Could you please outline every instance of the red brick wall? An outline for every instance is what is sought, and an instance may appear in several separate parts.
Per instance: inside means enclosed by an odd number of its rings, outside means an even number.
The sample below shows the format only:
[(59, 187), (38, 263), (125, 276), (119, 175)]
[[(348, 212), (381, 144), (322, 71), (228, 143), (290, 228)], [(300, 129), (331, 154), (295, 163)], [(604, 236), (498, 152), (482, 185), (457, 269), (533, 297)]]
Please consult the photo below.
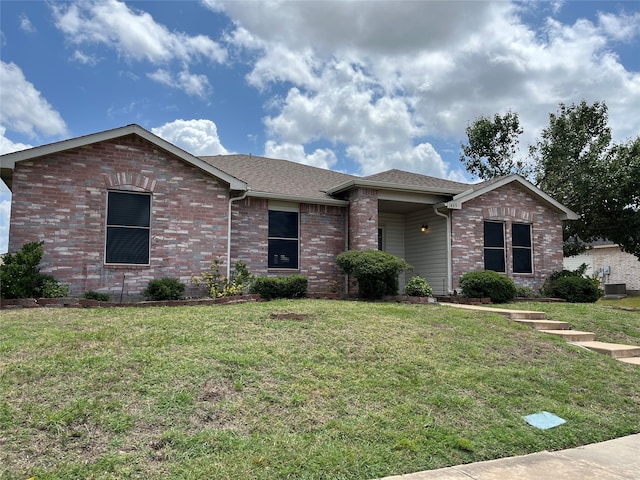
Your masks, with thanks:
[(299, 270), (269, 270), (267, 266), (268, 244), (268, 215), (269, 201), (250, 197), (233, 204), (232, 215), (232, 245), (231, 250), (232, 266), (239, 260), (246, 263), (251, 273), (260, 276), (283, 276), (293, 274), (300, 274), (306, 276), (309, 282), (309, 291), (313, 293), (328, 293), (340, 290), (343, 279), (335, 262), (335, 257), (345, 249), (345, 208), (301, 203), (299, 207), (300, 219), (300, 245)]
[[(507, 275), (513, 278), (516, 284), (538, 289), (553, 271), (562, 269), (562, 223), (558, 214), (538, 201), (517, 184), (511, 183), (464, 203), (462, 210), (452, 210), (452, 262), (453, 288), (459, 290), (458, 281), (461, 275), (469, 271), (484, 270), (483, 239), (483, 221), (488, 220), (505, 222), (506, 266)], [(512, 269), (511, 240), (511, 223), (532, 224), (533, 263), (533, 274), (513, 274)]]
[(300, 260), (301, 274), (307, 276), (309, 283), (309, 291), (316, 293), (343, 293), (344, 278), (336, 264), (336, 256), (346, 250), (345, 226), (346, 222), (346, 208), (334, 206), (303, 204), (300, 207), (300, 221), (301, 251)]
[[(108, 291), (119, 296), (124, 284), (124, 295), (138, 294), (151, 279), (167, 276), (176, 277), (190, 286), (190, 276), (207, 268), (216, 256), (226, 261), (228, 186), (136, 136), (129, 136), (67, 151), (31, 161), (18, 162), (14, 172), (9, 251), (17, 251), (24, 243), (45, 240), (45, 251), (41, 272), (53, 274), (59, 281), (71, 284), (71, 295), (79, 295), (88, 290)], [(151, 266), (104, 266), (104, 253), (106, 201), (108, 189), (152, 192)]]
[(349, 250), (377, 250), (378, 246), (378, 196), (376, 190), (366, 189), (358, 189), (350, 192), (349, 219)]

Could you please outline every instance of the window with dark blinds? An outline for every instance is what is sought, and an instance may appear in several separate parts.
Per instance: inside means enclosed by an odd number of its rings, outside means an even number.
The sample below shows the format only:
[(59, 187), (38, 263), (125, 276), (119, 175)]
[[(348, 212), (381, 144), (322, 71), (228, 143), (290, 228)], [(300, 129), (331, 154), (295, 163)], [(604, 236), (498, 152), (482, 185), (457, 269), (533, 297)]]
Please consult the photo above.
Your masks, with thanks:
[(504, 224), (499, 222), (484, 222), (484, 258), (485, 270), (492, 270), (498, 272), (506, 272), (505, 257)]
[(149, 264), (150, 246), (151, 195), (147, 194), (127, 192), (108, 192), (107, 217), (105, 251), (105, 263), (112, 264), (140, 264), (145, 265)]
[(270, 210), (268, 224), (268, 268), (298, 269), (299, 251), (299, 227), (298, 212)]
[(532, 250), (531, 229), (531, 225), (527, 224), (520, 224), (514, 223), (512, 226), (512, 244), (513, 266), (513, 273), (532, 273)]

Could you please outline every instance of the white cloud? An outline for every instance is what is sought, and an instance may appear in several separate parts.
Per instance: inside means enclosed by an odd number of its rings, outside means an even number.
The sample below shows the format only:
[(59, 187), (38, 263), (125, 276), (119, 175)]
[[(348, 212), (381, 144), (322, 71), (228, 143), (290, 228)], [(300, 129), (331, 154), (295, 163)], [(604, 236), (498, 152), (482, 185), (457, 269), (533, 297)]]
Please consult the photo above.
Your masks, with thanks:
[(73, 60), (77, 62), (85, 65), (94, 66), (100, 61), (95, 55), (87, 54), (79, 50), (75, 50), (71, 58)]
[(197, 156), (227, 154), (228, 152), (219, 139), (216, 125), (212, 120), (200, 119), (185, 120), (179, 119), (151, 130), (153, 133), (174, 144), (186, 151)]
[[(204, 60), (215, 63), (224, 63), (227, 59), (227, 51), (217, 42), (205, 35), (190, 35), (183, 32), (170, 31), (167, 27), (156, 22), (149, 13), (128, 7), (125, 3), (114, 0), (105, 1), (78, 1), (71, 3), (58, 3), (51, 5), (56, 25), (72, 44), (89, 47), (95, 44), (100, 44), (113, 49), (122, 57), (128, 61), (143, 62), (163, 66), (147, 76), (152, 79), (170, 87), (180, 89), (189, 95), (204, 97), (210, 94), (211, 88), (208, 78), (202, 74), (189, 73), (189, 66)], [(76, 50), (72, 58), (76, 61), (89, 65), (94, 65), (98, 62), (94, 55)], [(172, 72), (172, 63), (180, 64), (180, 71)]]
[(331, 169), (337, 163), (337, 159), (333, 151), (329, 149), (316, 149), (313, 153), (309, 154), (305, 153), (304, 145), (288, 143), (279, 144), (272, 140), (268, 140), (265, 145), (265, 156), (271, 158), (277, 158), (289, 160), (303, 164), (326, 169)]
[(609, 13), (599, 13), (599, 22), (603, 31), (612, 38), (619, 41), (627, 42), (640, 35), (640, 13), (635, 13), (631, 15), (616, 15)]
[(35, 88), (33, 84), (27, 81), (21, 69), (13, 63), (0, 62), (0, 105), (0, 125), (12, 130), (31, 136), (35, 136), (37, 131), (45, 135), (62, 135), (66, 133), (67, 129), (66, 125), (59, 113), (42, 97), (40, 92)]
[(397, 169), (429, 175), (441, 178), (447, 178), (447, 166), (438, 153), (430, 143), (424, 143), (414, 146), (410, 144), (398, 145), (399, 148), (391, 148), (373, 139), (372, 143), (351, 145), (347, 149), (347, 154), (361, 165), (363, 175), (368, 175), (391, 169)]
[(25, 14), (21, 14), (19, 17), (21, 30), (22, 30), (27, 33), (33, 33), (36, 31), (28, 16)]
[(27, 149), (33, 147), (31, 145), (19, 143), (15, 143), (9, 139), (5, 137), (6, 128), (0, 125), (0, 155), (10, 153), (21, 150)]
[(186, 94), (203, 98), (207, 97), (211, 90), (211, 86), (207, 77), (204, 75), (193, 74), (186, 70), (180, 72), (174, 76), (170, 71), (163, 69), (159, 69), (154, 72), (147, 75), (149, 78), (159, 83), (184, 91)]
[[(556, 111), (559, 102), (605, 101), (609, 107), (611, 125), (618, 139), (635, 136), (640, 129), (640, 72), (627, 71), (613, 52), (612, 41), (628, 41), (638, 35), (639, 14), (599, 14), (597, 25), (583, 18), (569, 25), (550, 18), (538, 25), (527, 24), (521, 19), (522, 5), (505, 2), (278, 2), (214, 2), (215, 11), (223, 9), (236, 23), (236, 29), (225, 38), (231, 44), (258, 56), (246, 81), (263, 91), (277, 85), (287, 91), (267, 105), (272, 111), (264, 120), (275, 146), (297, 145), (289, 153), (303, 159), (305, 145), (319, 140), (342, 145), (349, 156), (358, 162), (363, 174), (394, 167), (440, 176), (458, 176), (460, 169), (456, 159), (448, 166), (433, 148), (430, 138), (446, 139), (457, 144), (465, 139), (465, 126), (480, 115), (517, 111), (525, 131), (521, 144), (524, 150), (548, 123), (548, 114)], [(529, 14), (533, 10), (557, 13), (564, 4), (559, 0), (550, 6), (532, 2), (526, 4)]]
[(157, 23), (149, 13), (129, 8), (125, 3), (114, 0), (106, 1), (80, 1), (73, 3), (52, 5), (56, 26), (63, 31), (70, 41), (77, 44), (99, 43), (116, 49), (118, 53), (130, 59), (140, 61), (145, 60), (155, 64), (167, 62), (174, 59), (189, 62), (204, 58), (216, 62), (223, 62), (226, 58), (226, 51), (218, 43), (203, 35), (191, 36), (181, 32), (171, 32), (163, 25)]
[(380, 54), (390, 54), (449, 46), (495, 14), (496, 10), (502, 11), (510, 8), (506, 2), (429, 2), (425, 1), (403, 2), (325, 0), (321, 2), (289, 1), (255, 2), (214, 2), (214, 10), (223, 10), (243, 27), (270, 43), (303, 48), (311, 46), (321, 53), (331, 55), (338, 50), (349, 50)]

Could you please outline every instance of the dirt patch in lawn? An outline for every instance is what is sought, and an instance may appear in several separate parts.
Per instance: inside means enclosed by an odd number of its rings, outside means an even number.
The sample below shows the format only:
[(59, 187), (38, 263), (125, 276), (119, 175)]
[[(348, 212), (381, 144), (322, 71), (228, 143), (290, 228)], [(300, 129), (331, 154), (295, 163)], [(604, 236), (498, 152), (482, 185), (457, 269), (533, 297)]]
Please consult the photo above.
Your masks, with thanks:
[(307, 314), (287, 313), (271, 313), (270, 316), (271, 319), (282, 320), (291, 320), (300, 321), (307, 320), (311, 315)]

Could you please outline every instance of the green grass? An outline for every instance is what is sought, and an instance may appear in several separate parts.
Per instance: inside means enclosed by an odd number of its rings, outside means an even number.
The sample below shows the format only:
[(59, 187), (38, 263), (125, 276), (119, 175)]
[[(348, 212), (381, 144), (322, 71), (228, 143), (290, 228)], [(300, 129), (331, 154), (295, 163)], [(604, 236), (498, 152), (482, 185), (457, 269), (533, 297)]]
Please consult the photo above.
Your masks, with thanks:
[[(539, 451), (567, 448), (640, 432), (640, 369), (602, 355), (595, 355), (495, 315), (435, 306), (303, 300), (225, 306), (130, 309), (44, 309), (1, 311), (0, 320), (0, 479), (23, 479), (35, 476), (40, 480), (62, 478), (367, 479)], [(585, 306), (535, 304), (526, 307), (548, 307), (554, 316), (575, 318), (600, 316), (603, 332), (609, 324), (612, 336), (638, 334), (640, 314), (597, 305)], [(524, 423), (523, 415), (548, 410), (567, 420), (565, 425), (543, 432)], [(620, 317), (627, 326), (619, 329)]]
[(602, 299), (598, 301), (598, 305), (605, 305), (613, 307), (624, 308), (631, 308), (640, 309), (640, 295), (636, 295), (634, 296), (628, 296), (624, 298), (620, 299), (610, 300), (606, 300)]

